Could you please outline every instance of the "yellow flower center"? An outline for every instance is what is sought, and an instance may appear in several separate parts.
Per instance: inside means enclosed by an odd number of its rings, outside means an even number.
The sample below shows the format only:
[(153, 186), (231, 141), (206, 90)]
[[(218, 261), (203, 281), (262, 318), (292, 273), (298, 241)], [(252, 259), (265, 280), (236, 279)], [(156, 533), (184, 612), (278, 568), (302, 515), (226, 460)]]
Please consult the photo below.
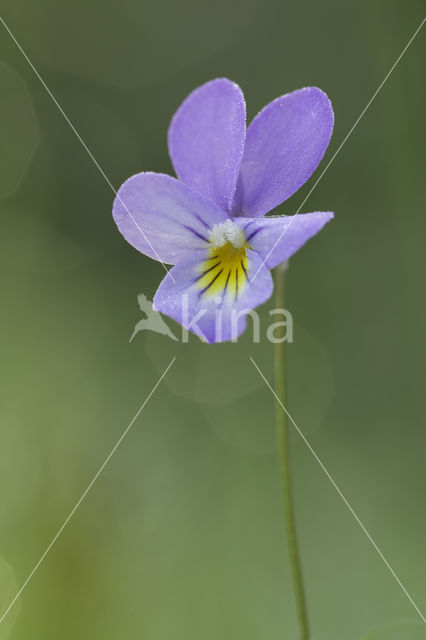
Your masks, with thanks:
[(212, 246), (209, 250), (209, 258), (201, 264), (197, 284), (200, 290), (200, 295), (214, 296), (219, 295), (226, 295), (231, 299), (236, 300), (247, 282), (249, 265), (246, 250), (249, 246), (241, 229), (230, 220), (215, 226), (210, 233), (210, 242)]

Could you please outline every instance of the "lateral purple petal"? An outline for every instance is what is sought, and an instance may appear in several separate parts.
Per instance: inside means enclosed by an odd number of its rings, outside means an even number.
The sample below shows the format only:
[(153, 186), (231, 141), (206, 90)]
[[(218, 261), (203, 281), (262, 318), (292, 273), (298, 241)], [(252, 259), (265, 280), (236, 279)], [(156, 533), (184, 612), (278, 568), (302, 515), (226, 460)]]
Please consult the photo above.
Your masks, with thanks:
[[(230, 297), (225, 285), (224, 289), (209, 295), (206, 287), (200, 288), (200, 272), (210, 256), (210, 252), (201, 250), (193, 253), (180, 261), (170, 271), (171, 277), (166, 276), (161, 283), (155, 295), (153, 303), (155, 309), (169, 316), (197, 335), (203, 340), (211, 343), (227, 341), (235, 339), (245, 330), (247, 322), (247, 312), (266, 301), (272, 295), (273, 284), (270, 272), (262, 263), (261, 257), (253, 251), (247, 250), (247, 281), (238, 289), (238, 295)], [(257, 273), (252, 283), (250, 280)]]
[(179, 178), (194, 190), (212, 200), (225, 211), (229, 211), (233, 199), (244, 147), (246, 113), (244, 98), (241, 89), (227, 78), (219, 78), (205, 84), (193, 91), (181, 105), (172, 119), (168, 133), (169, 152), (176, 172)]
[(233, 204), (233, 215), (254, 217), (261, 216), (275, 208), (288, 198), (306, 182), (320, 162), (330, 141), (334, 120), (332, 106), (326, 95), (319, 88), (309, 87), (282, 96), (267, 105), (255, 118), (247, 129), (245, 148)]
[(269, 269), (273, 268), (288, 259), (302, 247), (306, 242), (320, 231), (335, 215), (331, 212), (313, 212), (315, 213), (298, 214), (291, 216), (284, 216), (257, 218), (236, 218), (235, 221), (244, 231), (247, 241), (254, 251), (258, 253)]
[(143, 254), (165, 263), (174, 264), (188, 252), (208, 246), (208, 233), (212, 226), (225, 220), (226, 216), (216, 204), (193, 192), (189, 187), (168, 175), (153, 173), (141, 173), (129, 178), (120, 188), (113, 204), (113, 217), (121, 233), (130, 244)]

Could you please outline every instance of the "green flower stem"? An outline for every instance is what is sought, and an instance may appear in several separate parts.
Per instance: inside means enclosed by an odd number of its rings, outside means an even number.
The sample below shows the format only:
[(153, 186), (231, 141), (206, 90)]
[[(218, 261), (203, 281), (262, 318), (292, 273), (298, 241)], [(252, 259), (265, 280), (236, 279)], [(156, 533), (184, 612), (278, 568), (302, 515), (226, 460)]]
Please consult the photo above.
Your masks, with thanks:
[[(310, 636), (305, 594), (296, 529), (291, 481), (288, 428), (288, 416), (280, 404), (276, 402), (276, 417), (278, 448), (281, 471), (281, 483), (288, 550), (300, 632), (300, 640), (309, 640)], [(286, 406), (285, 341), (275, 343), (275, 393), (284, 407)], [(283, 264), (276, 269), (276, 281), (275, 285), (276, 297), (276, 309), (285, 309), (285, 265)], [(282, 333), (280, 337), (284, 337), (285, 327), (282, 327)]]

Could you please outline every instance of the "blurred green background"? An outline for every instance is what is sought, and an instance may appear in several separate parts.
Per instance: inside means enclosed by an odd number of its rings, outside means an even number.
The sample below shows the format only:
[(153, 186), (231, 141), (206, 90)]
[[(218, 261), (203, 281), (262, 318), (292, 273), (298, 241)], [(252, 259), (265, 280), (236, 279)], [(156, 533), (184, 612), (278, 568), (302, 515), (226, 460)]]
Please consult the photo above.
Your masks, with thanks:
[[(0, 637), (14, 640), (135, 639), (158, 640), (297, 639), (297, 628), (286, 552), (275, 449), (273, 397), (247, 358), (251, 353), (267, 376), (272, 374), (272, 354), (268, 342), (253, 346), (247, 337), (237, 345), (206, 346), (193, 339), (185, 346), (146, 331), (127, 343), (140, 314), (136, 294), (152, 296), (163, 274), (161, 265), (142, 256), (124, 242), (111, 219), (112, 192), (8, 34), (0, 24), (0, 240), (1, 296), (0, 596), (4, 604), (21, 585), (174, 355), (175, 363), (0, 628)], [(426, 270), (424, 196), (425, 33), (420, 33), (303, 209), (336, 211), (336, 220), (291, 261), (287, 304), (295, 319), (295, 343), (289, 347), (289, 410), (420, 608), (426, 610), (425, 545), (425, 370), (426, 351), (424, 278)], [(301, 86), (318, 85), (331, 97), (336, 115), (335, 131), (323, 168), (421, 21), (425, 4), (421, 1), (339, 2), (335, 0), (301, 3), (270, 0), (109, 1), (2, 0), (2, 15), (115, 187), (139, 170), (172, 171), (165, 142), (169, 119), (181, 101), (195, 87), (216, 76), (229, 76), (244, 89), (250, 118), (270, 99)], [(371, 627), (416, 618), (416, 612), (296, 433), (292, 437), (297, 514), (312, 626), (316, 640), (359, 640)], [(279, 210), (294, 213), (321, 170)], [(272, 299), (262, 309), (264, 317), (273, 306)], [(405, 630), (388, 638), (409, 638)]]

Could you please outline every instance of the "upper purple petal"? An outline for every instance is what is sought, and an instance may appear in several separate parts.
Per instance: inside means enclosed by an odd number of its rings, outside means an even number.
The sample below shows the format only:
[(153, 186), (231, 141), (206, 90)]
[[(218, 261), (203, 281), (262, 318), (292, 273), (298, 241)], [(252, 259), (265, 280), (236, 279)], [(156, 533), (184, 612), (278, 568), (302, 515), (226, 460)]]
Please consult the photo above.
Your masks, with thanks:
[(199, 285), (200, 272), (210, 256), (210, 252), (204, 250), (195, 252), (182, 259), (170, 271), (171, 277), (166, 276), (160, 284), (153, 301), (155, 309), (171, 317), (209, 343), (228, 341), (237, 338), (246, 328), (246, 316), (249, 311), (267, 300), (272, 294), (273, 284), (270, 272), (262, 262), (261, 256), (253, 251), (247, 249), (247, 280), (238, 291), (238, 296), (228, 296), (226, 289), (211, 296), (207, 295)]
[(114, 201), (113, 210), (113, 217), (120, 231), (127, 241), (145, 255), (166, 263), (174, 264), (189, 252), (208, 246), (208, 233), (212, 226), (227, 219), (223, 211), (214, 203), (194, 192), (184, 184), (168, 175), (153, 173), (140, 173), (128, 179), (120, 188)]
[(326, 95), (319, 88), (309, 87), (282, 96), (267, 105), (255, 118), (247, 129), (245, 148), (233, 204), (234, 215), (255, 217), (261, 216), (270, 211), (292, 195), (309, 178), (320, 162), (330, 141), (334, 120), (332, 106)]
[(169, 152), (176, 172), (179, 178), (194, 190), (214, 201), (225, 211), (230, 210), (234, 194), (244, 147), (246, 113), (244, 98), (241, 89), (227, 78), (220, 78), (209, 82), (196, 89), (186, 98), (173, 117), (169, 128), (168, 137)]
[(331, 212), (315, 212), (304, 214), (297, 214), (293, 216), (282, 216), (258, 218), (236, 218), (235, 222), (243, 229), (247, 241), (254, 251), (258, 252), (268, 268), (273, 268), (288, 259), (302, 247), (308, 240), (319, 232), (335, 215)]

